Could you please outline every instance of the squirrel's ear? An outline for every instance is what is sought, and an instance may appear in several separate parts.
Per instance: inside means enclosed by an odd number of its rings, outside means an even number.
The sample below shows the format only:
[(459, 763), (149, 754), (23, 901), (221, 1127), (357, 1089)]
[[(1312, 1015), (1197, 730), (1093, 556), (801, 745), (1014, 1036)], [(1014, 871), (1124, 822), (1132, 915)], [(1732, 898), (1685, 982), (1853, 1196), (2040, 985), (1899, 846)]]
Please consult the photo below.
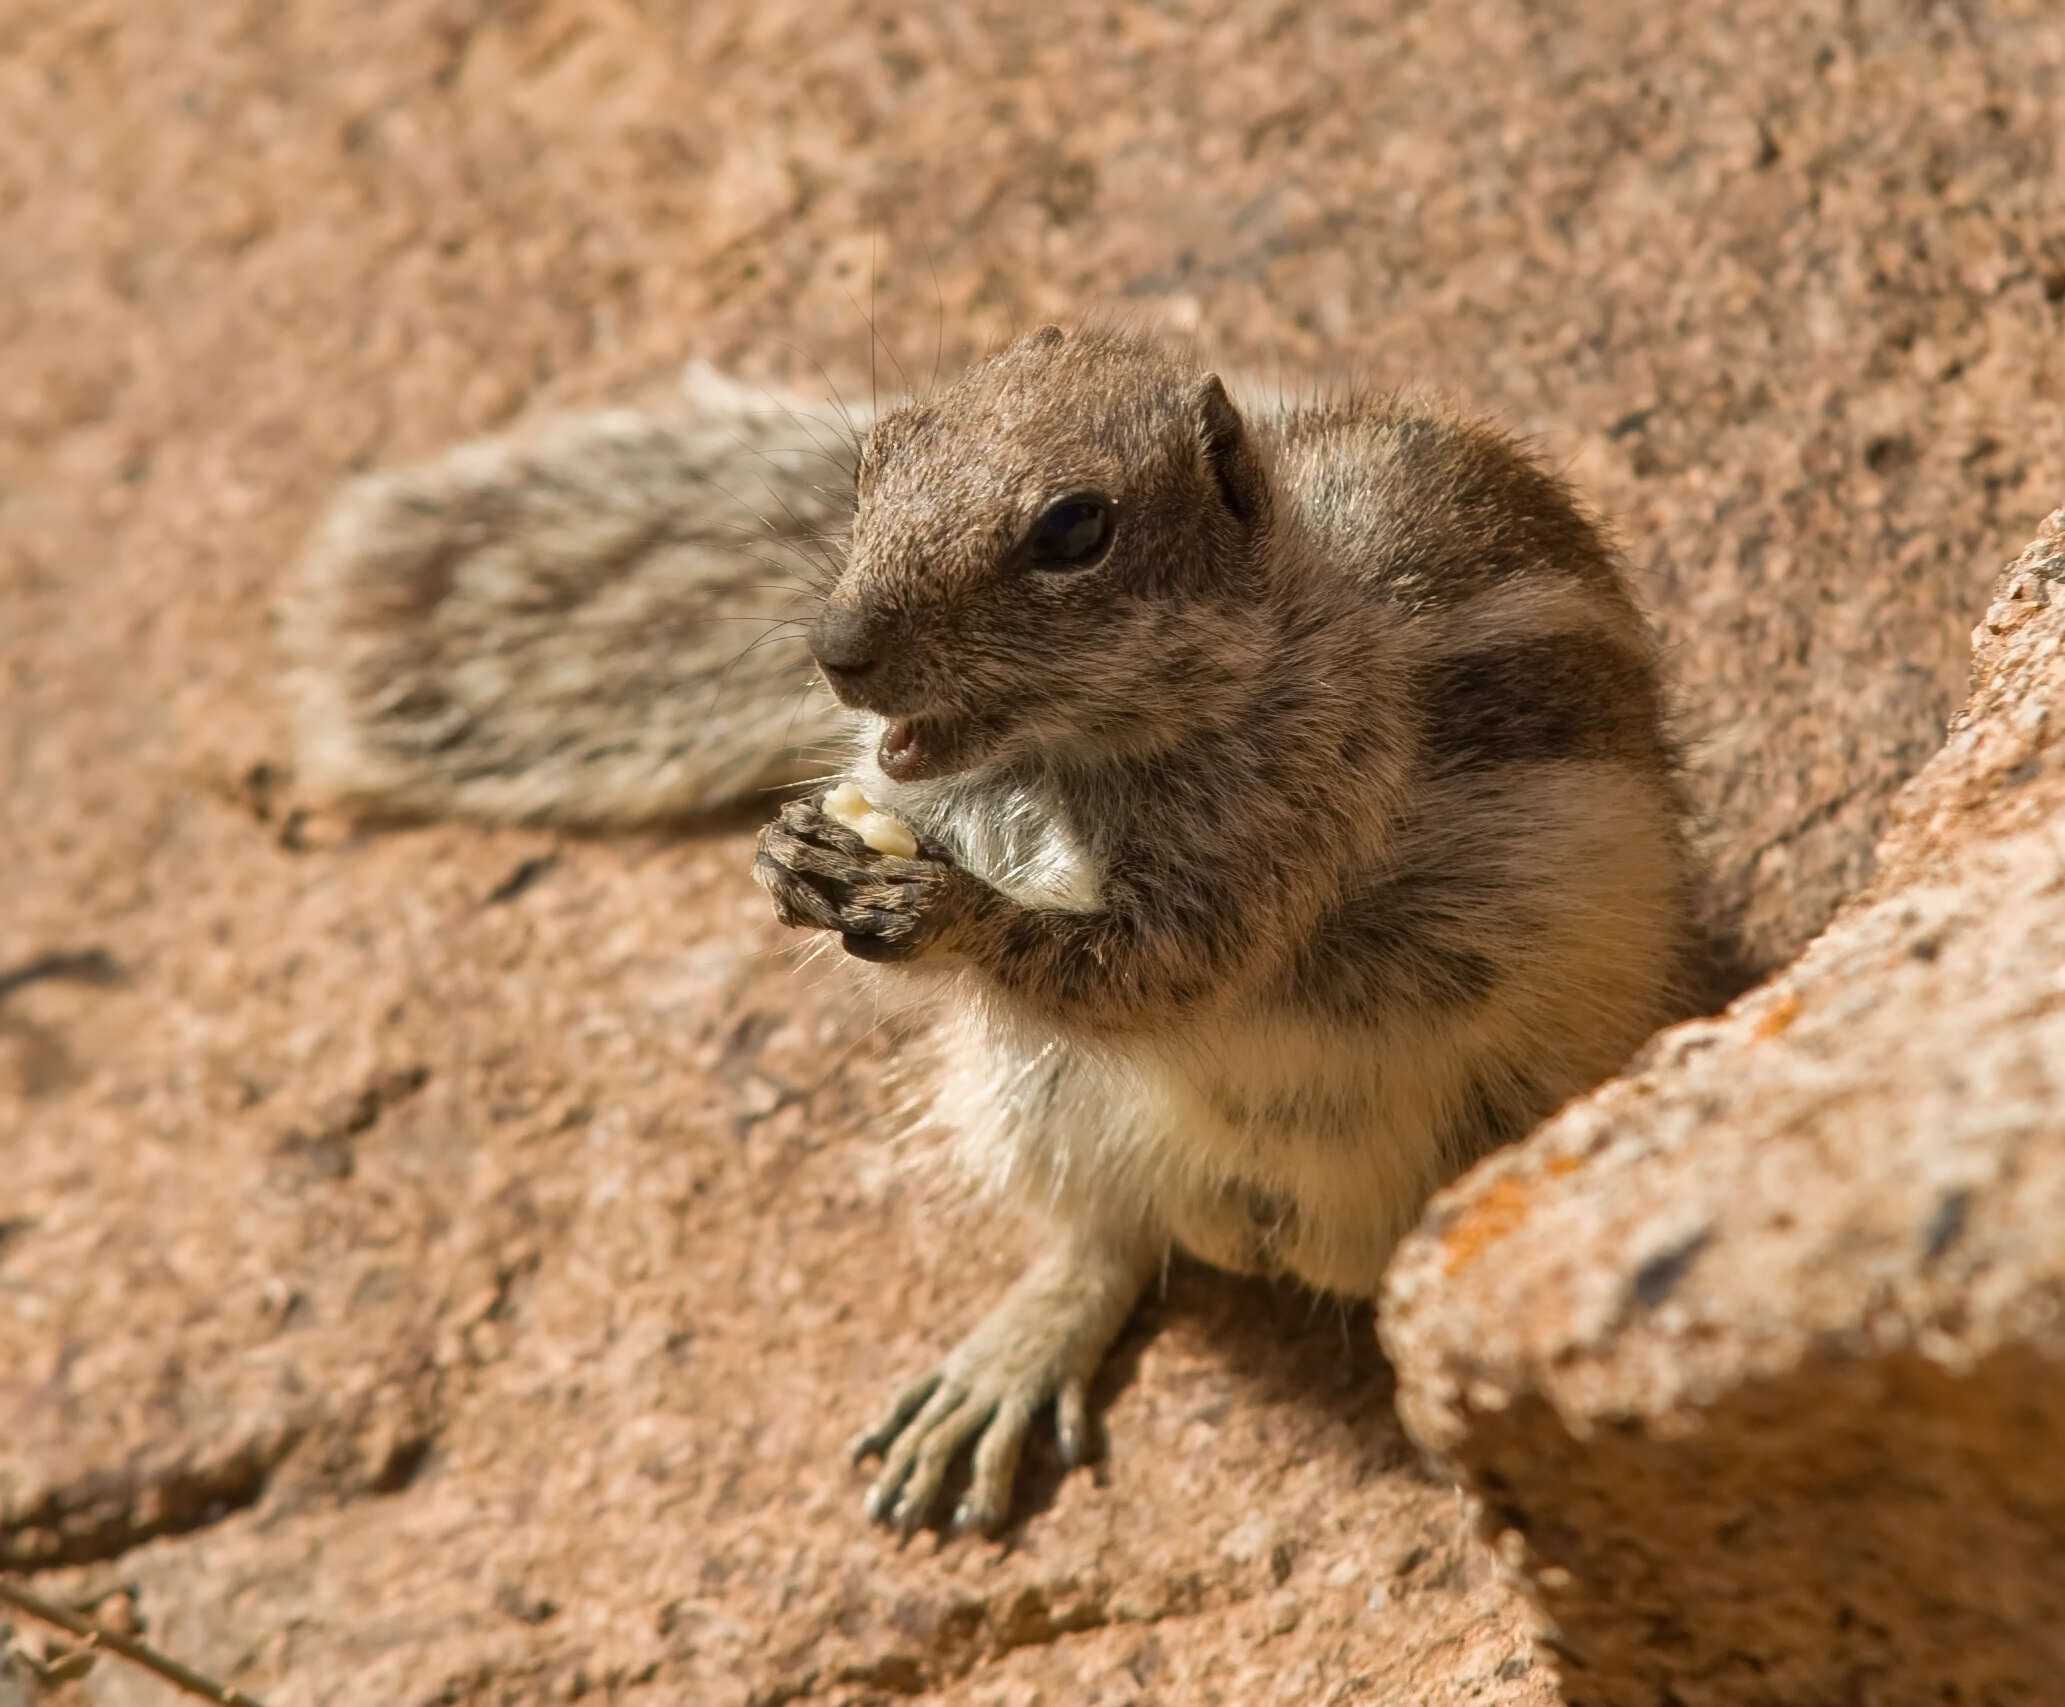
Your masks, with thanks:
[(1266, 478), (1261, 462), (1243, 420), (1217, 374), (1208, 374), (1196, 384), (1191, 399), (1206, 458), (1228, 508), (1243, 525), (1252, 526), (1261, 518), (1266, 502)]
[(1042, 347), (1052, 347), (1065, 341), (1066, 334), (1059, 325), (1050, 324), (1037, 329), (1031, 336), (1031, 342)]

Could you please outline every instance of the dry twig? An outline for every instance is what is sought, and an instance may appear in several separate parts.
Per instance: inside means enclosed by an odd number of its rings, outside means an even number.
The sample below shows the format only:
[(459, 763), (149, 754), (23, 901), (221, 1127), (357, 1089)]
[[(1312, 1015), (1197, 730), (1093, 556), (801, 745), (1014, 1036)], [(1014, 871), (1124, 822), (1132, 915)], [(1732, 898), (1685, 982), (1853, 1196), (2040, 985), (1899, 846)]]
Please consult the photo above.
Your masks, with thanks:
[(0, 1575), (0, 1601), (84, 1640), (88, 1650), (105, 1649), (146, 1669), (185, 1692), (221, 1707), (263, 1707), (253, 1698), (201, 1674), (137, 1638), (102, 1627), (78, 1613), (47, 1600), (18, 1583)]

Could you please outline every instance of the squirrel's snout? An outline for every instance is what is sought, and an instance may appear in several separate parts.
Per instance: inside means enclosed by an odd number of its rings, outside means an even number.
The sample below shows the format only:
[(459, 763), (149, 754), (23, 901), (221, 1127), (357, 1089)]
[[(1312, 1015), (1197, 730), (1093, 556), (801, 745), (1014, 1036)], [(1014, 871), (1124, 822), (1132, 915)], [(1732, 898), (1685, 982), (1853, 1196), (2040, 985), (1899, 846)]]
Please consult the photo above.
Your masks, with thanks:
[(827, 602), (816, 619), (810, 638), (812, 652), (836, 698), (849, 706), (887, 715), (910, 709), (905, 703), (911, 691), (907, 643), (899, 643), (893, 619), (881, 610)]
[(877, 669), (881, 659), (880, 636), (856, 609), (827, 603), (812, 629), (811, 648), (816, 661), (835, 682), (856, 681)]

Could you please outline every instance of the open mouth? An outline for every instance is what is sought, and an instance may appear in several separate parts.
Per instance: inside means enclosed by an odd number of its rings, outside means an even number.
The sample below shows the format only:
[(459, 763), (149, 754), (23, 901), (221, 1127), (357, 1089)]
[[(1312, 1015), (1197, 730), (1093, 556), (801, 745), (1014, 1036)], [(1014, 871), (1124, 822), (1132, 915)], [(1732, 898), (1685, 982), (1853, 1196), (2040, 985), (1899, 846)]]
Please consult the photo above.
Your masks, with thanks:
[(888, 722), (878, 746), (877, 761), (883, 773), (895, 781), (911, 781), (944, 775), (966, 767), (971, 761), (965, 731), (959, 724), (936, 717), (894, 719)]

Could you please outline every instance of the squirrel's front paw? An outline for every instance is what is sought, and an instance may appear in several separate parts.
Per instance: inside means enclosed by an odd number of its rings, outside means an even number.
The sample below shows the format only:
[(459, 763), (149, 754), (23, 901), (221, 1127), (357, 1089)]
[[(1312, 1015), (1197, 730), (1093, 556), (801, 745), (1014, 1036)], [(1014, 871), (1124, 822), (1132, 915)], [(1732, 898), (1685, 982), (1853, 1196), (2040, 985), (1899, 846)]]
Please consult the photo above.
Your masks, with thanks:
[(889, 962), (912, 959), (937, 943), (956, 917), (971, 879), (960, 867), (923, 849), (913, 859), (882, 854), (868, 847), (854, 830), (826, 815), (817, 801), (794, 801), (761, 833), (753, 877), (769, 894), (783, 924), (837, 931), (847, 952), (868, 961)]

